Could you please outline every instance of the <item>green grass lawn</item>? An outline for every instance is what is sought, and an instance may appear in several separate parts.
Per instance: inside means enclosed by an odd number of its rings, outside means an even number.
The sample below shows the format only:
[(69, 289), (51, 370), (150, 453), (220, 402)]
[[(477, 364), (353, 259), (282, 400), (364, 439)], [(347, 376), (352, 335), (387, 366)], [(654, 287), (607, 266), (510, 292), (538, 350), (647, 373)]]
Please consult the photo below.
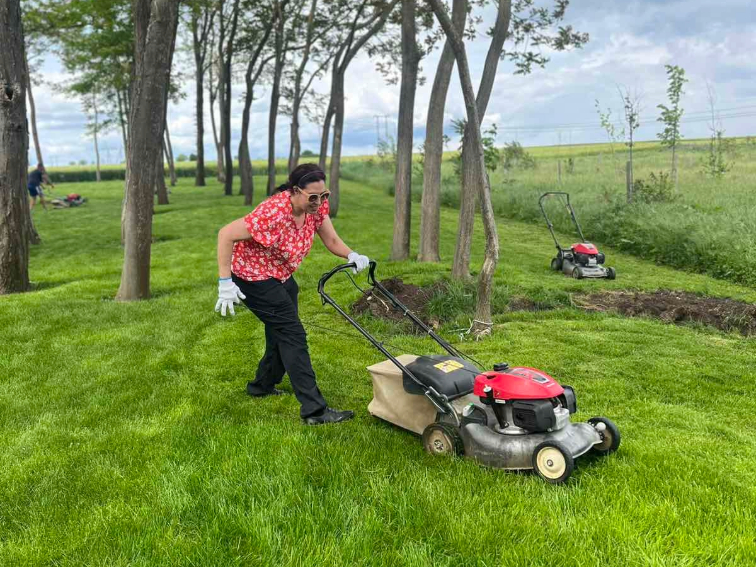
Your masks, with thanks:
[[(542, 312), (496, 312), (493, 338), (460, 342), (454, 330), (468, 322), (464, 315), (442, 327), (442, 333), (486, 365), (501, 361), (541, 368), (577, 390), (579, 420), (602, 414), (616, 421), (624, 437), (619, 452), (605, 459), (582, 462), (567, 485), (554, 487), (531, 475), (485, 469), (468, 460), (434, 458), (424, 453), (419, 438), (368, 416), (371, 386), (365, 367), (383, 358), (330, 308), (321, 306), (315, 287), (319, 276), (338, 262), (318, 243), (298, 274), (301, 310), (319, 383), (331, 406), (357, 410), (354, 422), (316, 428), (301, 425), (294, 395), (253, 401), (243, 391), (264, 349), (263, 326), (248, 312), (224, 320), (213, 312), (216, 295), (215, 239), (219, 227), (245, 213), (241, 197), (222, 197), (219, 185), (196, 190), (186, 178), (171, 193), (172, 204), (158, 209), (154, 222), (152, 301), (115, 303), (122, 260), (119, 225), (122, 182), (64, 186), (90, 198), (85, 208), (33, 212), (43, 244), (33, 249), (30, 269), (35, 292), (0, 298), (0, 565), (212, 565), (645, 566), (752, 565), (756, 563), (756, 443), (753, 433), (756, 341), (701, 326), (672, 326), (655, 320), (586, 313), (569, 307)], [(553, 247), (545, 228), (507, 220), (499, 225), (502, 254), (497, 279), (500, 296), (561, 297), (586, 289), (680, 289), (756, 302), (756, 290), (651, 264), (600, 244), (619, 273), (617, 281), (575, 281), (548, 270)], [(345, 181), (337, 229), (348, 244), (379, 262), (379, 277), (398, 275), (415, 284), (431, 283), (448, 273), (458, 212), (443, 210), (443, 264), (388, 263), (394, 205), (385, 192)], [(365, 324), (408, 353), (437, 352), (430, 342), (366, 318)], [(360, 295), (345, 277), (333, 278), (332, 295), (344, 306)], [(478, 227), (473, 266), (481, 265), (482, 230)]]

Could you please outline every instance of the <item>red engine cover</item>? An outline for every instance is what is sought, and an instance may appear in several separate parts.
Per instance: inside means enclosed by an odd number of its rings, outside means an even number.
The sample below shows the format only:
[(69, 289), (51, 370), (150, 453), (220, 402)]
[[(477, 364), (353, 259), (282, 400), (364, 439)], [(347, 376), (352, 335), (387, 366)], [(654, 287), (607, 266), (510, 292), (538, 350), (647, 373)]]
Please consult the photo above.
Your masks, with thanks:
[(476, 376), (473, 390), (475, 395), (484, 398), (488, 396), (484, 390), (486, 386), (491, 386), (494, 398), (504, 400), (533, 399), (549, 399), (561, 395), (564, 391), (560, 384), (547, 374), (537, 369), (526, 367), (514, 367), (505, 372), (489, 371)]
[(577, 243), (572, 245), (572, 249), (574, 253), (579, 253), (589, 255), (595, 255), (599, 252), (596, 246), (591, 243)]

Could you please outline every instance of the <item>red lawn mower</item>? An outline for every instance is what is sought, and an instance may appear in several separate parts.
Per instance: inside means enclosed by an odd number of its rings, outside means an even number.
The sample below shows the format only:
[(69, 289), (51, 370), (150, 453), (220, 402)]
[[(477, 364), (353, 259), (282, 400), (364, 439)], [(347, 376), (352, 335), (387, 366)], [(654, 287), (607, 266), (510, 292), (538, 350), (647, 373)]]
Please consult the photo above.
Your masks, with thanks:
[(374, 416), (422, 436), (424, 448), (433, 455), (464, 455), (484, 465), (508, 470), (533, 470), (548, 483), (564, 483), (574, 470), (575, 460), (590, 451), (602, 456), (616, 451), (620, 443), (620, 434), (616, 424), (604, 417), (594, 417), (583, 423), (572, 423), (569, 416), (577, 410), (575, 391), (569, 386), (562, 386), (544, 372), (530, 367), (510, 367), (507, 363), (496, 364), (491, 371), (481, 371), (462, 353), (430, 329), (380, 283), (375, 278), (376, 263), (371, 261), (368, 278), (372, 288), (368, 293), (387, 300), (441, 346), (449, 354), (421, 356), (405, 354), (395, 357), (377, 340), (342, 309), (325, 291), (326, 282), (336, 273), (356, 267), (353, 263), (340, 265), (321, 277), (318, 290), (324, 304), (330, 304), (388, 359), (368, 367), (373, 382), (373, 398), (367, 409)]
[[(563, 192), (546, 192), (540, 198), (538, 202), (557, 249), (557, 255), (551, 260), (551, 270), (561, 271), (566, 275), (571, 276), (576, 279), (591, 278), (606, 278), (612, 280), (616, 279), (616, 270), (612, 267), (604, 267), (605, 255), (599, 251), (595, 245), (586, 241), (579, 224), (574, 210), (570, 203), (569, 193)], [(554, 232), (553, 227), (544, 207), (544, 199), (556, 196), (561, 200), (565, 197), (567, 202), (563, 202), (573, 221), (582, 242), (573, 244), (569, 249), (562, 248)]]

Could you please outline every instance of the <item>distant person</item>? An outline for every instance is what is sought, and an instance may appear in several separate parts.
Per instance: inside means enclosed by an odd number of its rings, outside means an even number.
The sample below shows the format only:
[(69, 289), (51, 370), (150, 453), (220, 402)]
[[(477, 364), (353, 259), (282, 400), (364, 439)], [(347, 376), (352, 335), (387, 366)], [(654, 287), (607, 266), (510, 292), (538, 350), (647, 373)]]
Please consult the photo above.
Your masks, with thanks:
[(252, 212), (222, 228), (218, 236), (219, 296), (215, 309), (225, 316), (228, 309), (234, 315), (234, 304), (242, 301), (265, 325), (266, 350), (257, 368), (255, 379), (247, 384), (247, 394), (256, 397), (282, 394), (276, 387), (287, 373), (301, 406), (300, 415), (307, 425), (341, 422), (353, 418), (353, 411), (341, 411), (329, 408), (317, 385), (309, 354), (305, 331), (298, 313), (298, 285), (292, 276), (310, 250), (316, 233), (332, 254), (354, 263), (357, 271), (367, 268), (370, 260), (349, 248), (337, 234), (329, 216), (328, 192), (325, 173), (315, 164), (302, 164), (292, 171), (287, 182), (276, 189), (273, 195), (257, 206)]
[(51, 183), (43, 164), (39, 163), (35, 169), (28, 175), (28, 189), (30, 197), (30, 210), (34, 209), (38, 196), (44, 209), (47, 210), (46, 202), (44, 198), (44, 194), (41, 185), (46, 184), (54, 188), (54, 184)]

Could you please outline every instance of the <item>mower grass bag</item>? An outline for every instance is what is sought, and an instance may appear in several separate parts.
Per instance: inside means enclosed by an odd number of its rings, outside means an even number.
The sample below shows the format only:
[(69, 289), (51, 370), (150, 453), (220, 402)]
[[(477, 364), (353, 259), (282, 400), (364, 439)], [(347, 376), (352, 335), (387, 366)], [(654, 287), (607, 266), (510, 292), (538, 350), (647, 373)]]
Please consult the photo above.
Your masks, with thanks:
[[(437, 421), (438, 409), (433, 404), (402, 371), (392, 360), (385, 360), (367, 368), (372, 377), (373, 397), (367, 408), (371, 415), (415, 433), (421, 436), (429, 425)], [(416, 372), (419, 367), (433, 365), (441, 374), (449, 374), (463, 364), (447, 356), (421, 357), (404, 353), (396, 358), (402, 365)], [(461, 394), (457, 391), (457, 397), (450, 403), (460, 415), (466, 405), (476, 400), (466, 391)]]

